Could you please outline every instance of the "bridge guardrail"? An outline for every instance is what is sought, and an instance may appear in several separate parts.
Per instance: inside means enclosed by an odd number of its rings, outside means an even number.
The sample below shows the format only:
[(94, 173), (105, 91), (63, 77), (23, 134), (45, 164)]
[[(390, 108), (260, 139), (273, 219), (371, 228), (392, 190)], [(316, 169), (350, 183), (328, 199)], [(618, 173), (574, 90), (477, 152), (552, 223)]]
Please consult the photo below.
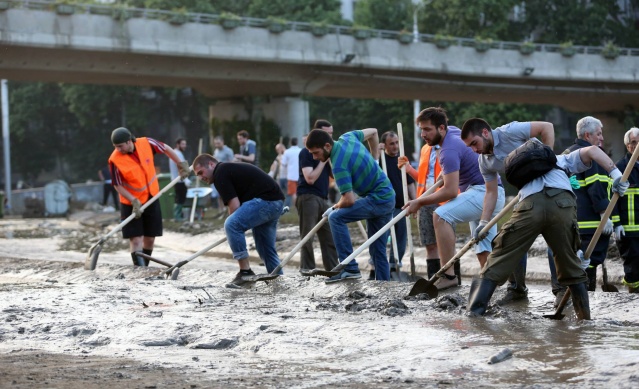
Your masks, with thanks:
[[(0, 12), (13, 8), (20, 8), (55, 11), (61, 14), (83, 13), (101, 15), (108, 15), (124, 21), (133, 18), (140, 18), (154, 20), (163, 20), (175, 24), (191, 23), (220, 24), (224, 16), (217, 14), (193, 13), (141, 8), (132, 8), (115, 5), (69, 3), (43, 0), (0, 0)], [(365, 29), (366, 34), (359, 39), (375, 38), (399, 40), (404, 33), (397, 31), (374, 29)], [(523, 42), (501, 41), (493, 41), (487, 44), (489, 49), (512, 50), (522, 51), (522, 47), (529, 43)], [(272, 21), (267, 19), (248, 17), (238, 17), (238, 26), (264, 28), (268, 28)], [(316, 23), (289, 21), (283, 21), (284, 29), (294, 31), (312, 32)], [(357, 27), (336, 25), (324, 25), (327, 34), (350, 35), (357, 35)], [(571, 47), (574, 54), (582, 54), (605, 55), (606, 48), (602, 46), (586, 46), (576, 45)], [(533, 43), (533, 52), (563, 53), (563, 46), (559, 44)], [(474, 38), (450, 37), (450, 46), (475, 47), (477, 42)], [(607, 58), (613, 59), (619, 56), (639, 56), (639, 48), (615, 48), (615, 55)], [(436, 44), (437, 35), (428, 34), (418, 34), (418, 42)], [(59, 6), (66, 6), (66, 12), (60, 12)]]

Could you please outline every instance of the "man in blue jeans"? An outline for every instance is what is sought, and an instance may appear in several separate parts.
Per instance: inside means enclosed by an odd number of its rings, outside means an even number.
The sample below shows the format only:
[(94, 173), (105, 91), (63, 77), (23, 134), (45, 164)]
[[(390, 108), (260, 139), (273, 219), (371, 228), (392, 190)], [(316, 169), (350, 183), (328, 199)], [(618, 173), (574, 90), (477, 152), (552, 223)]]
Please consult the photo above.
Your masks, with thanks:
[(251, 164), (230, 162), (223, 163), (219, 162), (209, 154), (201, 154), (193, 161), (193, 171), (206, 183), (215, 185), (223, 202), (228, 208), (230, 216), (226, 220), (224, 226), (229, 245), (233, 253), (233, 258), (237, 260), (240, 270), (228, 287), (240, 286), (245, 283), (241, 277), (256, 274), (250, 269), (249, 257), (245, 236), (247, 230), (252, 230), (256, 248), (269, 273), (273, 271), (280, 263), (275, 247), (276, 231), (278, 221), (283, 209), (284, 197), (276, 181), (257, 167)]
[[(368, 237), (372, 236), (391, 220), (395, 201), (395, 193), (388, 178), (376, 162), (379, 156), (379, 142), (376, 128), (367, 128), (346, 133), (335, 142), (326, 131), (316, 129), (311, 131), (306, 140), (306, 147), (316, 160), (324, 162), (330, 159), (336, 184), (341, 194), (340, 200), (331, 208), (326, 211), (340, 262), (347, 258), (353, 251), (352, 244), (347, 223), (366, 219)], [(388, 230), (369, 247), (369, 252), (375, 266), (377, 280), (390, 281), (390, 272), (386, 254), (386, 246)], [(353, 258), (339, 275), (328, 278), (325, 283), (337, 282), (347, 279), (359, 279), (361, 275), (357, 262)], [(368, 141), (370, 152), (364, 147), (363, 141)]]

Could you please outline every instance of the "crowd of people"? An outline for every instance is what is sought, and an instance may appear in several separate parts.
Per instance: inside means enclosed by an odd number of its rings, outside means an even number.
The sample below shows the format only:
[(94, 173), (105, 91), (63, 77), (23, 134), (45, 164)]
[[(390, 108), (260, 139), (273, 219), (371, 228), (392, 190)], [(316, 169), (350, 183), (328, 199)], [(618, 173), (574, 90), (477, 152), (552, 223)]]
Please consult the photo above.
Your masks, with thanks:
[[(297, 210), (301, 238), (321, 223), (317, 233), (324, 269), (340, 269), (339, 273), (325, 280), (328, 284), (362, 277), (357, 261), (344, 262), (354, 252), (347, 223), (365, 221), (367, 238), (379, 235), (369, 246), (371, 271), (368, 280), (390, 281), (400, 271), (409, 236), (405, 219), (387, 227), (402, 211), (418, 219), (419, 241), (426, 249), (427, 277), (431, 278), (455, 256), (456, 226), (468, 222), (481, 272), (472, 279), (467, 312), (483, 316), (497, 287), (508, 282), (506, 293), (499, 304), (527, 298), (526, 271), (528, 249), (540, 234), (548, 242), (552, 292), (556, 295), (555, 306), (569, 289), (578, 319), (590, 319), (588, 292), (595, 289), (597, 269), (606, 259), (610, 237), (614, 236), (624, 262), (624, 282), (631, 294), (639, 291), (639, 228), (635, 198), (639, 185), (639, 167), (633, 166), (627, 182), (621, 179), (639, 140), (639, 128), (631, 128), (622, 139), (628, 152), (616, 165), (603, 150), (603, 124), (589, 115), (577, 122), (575, 144), (558, 156), (552, 150), (555, 141), (554, 124), (541, 121), (508, 123), (494, 129), (482, 118), (467, 119), (460, 128), (450, 124), (445, 110), (438, 106), (422, 110), (415, 119), (424, 142), (416, 170), (400, 152), (398, 133), (389, 130), (380, 135), (375, 128), (350, 131), (333, 140), (333, 124), (321, 118), (302, 139), (290, 138), (288, 148), (280, 141), (274, 146), (277, 155), (267, 174), (257, 166), (256, 144), (245, 130), (238, 133), (239, 153), (233, 153), (220, 136), (213, 138), (214, 153), (197, 155), (191, 166), (197, 177), (212, 186), (218, 206), (229, 211), (223, 226), (231, 249), (240, 269), (231, 285), (244, 285), (246, 276), (252, 276), (245, 234), (251, 229), (259, 257), (270, 273), (281, 264), (275, 245), (277, 223), (286, 206)], [(182, 153), (186, 148), (186, 140), (177, 138), (174, 149), (151, 138), (135, 138), (127, 129), (117, 128), (111, 138), (115, 149), (109, 160), (108, 174), (120, 198), (122, 220), (135, 213), (137, 219), (123, 228), (123, 237), (131, 240), (131, 253), (134, 265), (149, 265), (137, 252), (152, 254), (154, 237), (163, 235), (159, 205), (143, 207), (159, 190), (152, 155), (160, 153), (169, 156), (173, 178), (189, 179), (190, 169)], [(510, 170), (508, 181), (519, 189), (517, 202), (508, 221), (498, 230), (497, 225), (487, 226), (505, 206), (504, 174)], [(513, 155), (524, 161), (546, 147), (550, 166), (540, 173), (517, 173)], [(462, 285), (459, 260), (434, 283), (441, 290)], [(300, 269), (314, 269), (316, 265), (312, 238), (301, 249)], [(175, 188), (175, 219), (180, 220), (187, 187), (182, 181)], [(612, 213), (607, 211), (614, 193), (620, 196)], [(583, 255), (594, 238), (597, 243), (587, 259)], [(597, 238), (595, 232), (601, 223), (604, 232)], [(436, 191), (425, 192), (437, 182), (440, 186)], [(333, 202), (332, 190), (340, 194)], [(387, 248), (390, 234), (393, 249)], [(108, 194), (105, 180), (105, 199)]]

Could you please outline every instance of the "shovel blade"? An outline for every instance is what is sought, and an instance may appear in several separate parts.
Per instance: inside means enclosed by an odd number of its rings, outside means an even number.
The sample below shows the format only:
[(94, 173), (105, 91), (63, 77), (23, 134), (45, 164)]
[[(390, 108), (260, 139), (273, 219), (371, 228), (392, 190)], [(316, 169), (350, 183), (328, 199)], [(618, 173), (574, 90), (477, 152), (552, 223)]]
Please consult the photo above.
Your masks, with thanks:
[(431, 298), (436, 298), (438, 295), (438, 290), (436, 286), (434, 286), (434, 280), (430, 281), (423, 278), (419, 278), (415, 283), (409, 292), (409, 296), (415, 296), (419, 294), (425, 293)]
[(601, 287), (604, 292), (612, 292), (617, 293), (619, 292), (618, 288), (613, 285), (607, 284), (603, 285)]
[(242, 280), (248, 282), (268, 281), (279, 277), (281, 275), (277, 274), (257, 274), (259, 275), (242, 276)]
[(553, 313), (555, 314), (551, 314), (543, 315), (544, 318), (546, 318), (554, 320), (562, 320), (565, 316), (564, 314), (560, 313)]
[(96, 244), (90, 248), (86, 259), (85, 260), (84, 269), (94, 271), (97, 265), (97, 263), (98, 257), (100, 253), (102, 248), (100, 244)]
[(300, 274), (304, 276), (322, 276), (331, 277), (336, 275), (340, 273), (340, 271), (332, 271), (317, 269), (310, 269), (312, 270), (304, 269), (300, 269)]

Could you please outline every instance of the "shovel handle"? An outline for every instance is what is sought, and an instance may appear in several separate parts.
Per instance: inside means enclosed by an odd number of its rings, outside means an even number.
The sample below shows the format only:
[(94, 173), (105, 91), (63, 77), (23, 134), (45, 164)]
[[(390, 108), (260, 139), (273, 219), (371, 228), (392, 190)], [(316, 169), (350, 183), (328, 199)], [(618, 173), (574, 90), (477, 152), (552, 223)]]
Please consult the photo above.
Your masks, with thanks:
[(228, 237), (223, 237), (217, 241), (201, 249), (200, 250), (174, 265), (165, 271), (166, 274), (170, 274), (174, 269), (181, 267), (194, 259), (199, 256), (207, 252), (213, 248), (226, 241)]
[[(174, 186), (180, 181), (181, 181), (181, 177), (178, 176), (163, 188), (155, 195), (144, 204), (141, 206), (140, 210), (142, 212), (150, 206), (154, 202), (165, 193)], [(121, 230), (121, 229), (135, 218), (135, 214), (133, 213), (130, 215), (111, 231), (100, 239), (100, 244), (105, 242), (109, 238)], [(189, 168), (192, 169), (192, 166)]]
[[(414, 249), (412, 235), (412, 227), (411, 222), (409, 218), (406, 219), (407, 231), (407, 236), (408, 252), (410, 253), (410, 257), (411, 275), (415, 277), (415, 272)], [(406, 167), (404, 164), (401, 169), (401, 173), (403, 193), (403, 199), (405, 204), (409, 201), (408, 194), (408, 185), (406, 173)], [(397, 129), (400, 155), (403, 156), (405, 155), (402, 124), (399, 121), (397, 124)]]
[[(396, 216), (389, 222), (379, 230), (359, 247), (350, 255), (338, 264), (332, 271), (339, 271), (364, 250), (370, 246), (374, 242), (382, 235), (400, 220), (407, 215), (408, 209), (404, 209)], [(425, 192), (420, 196), (420, 198), (431, 194), (438, 188), (443, 185), (443, 181), (438, 181), (433, 185)]]
[[(465, 246), (456, 253), (433, 277), (433, 280), (435, 277), (439, 278), (458, 260), (474, 245), (479, 242), (474, 237), (470, 241), (465, 244)], [(480, 235), (486, 233), (502, 218), (516, 205), (519, 200), (519, 196), (516, 196), (494, 217), (490, 220), (488, 224), (481, 230)]]
[[(607, 208), (606, 209), (596, 230), (590, 242), (584, 255), (584, 259), (589, 259), (595, 246), (598, 241), (601, 234), (603, 230), (605, 223), (610, 216), (615, 205), (619, 197), (619, 193), (614, 193)], [(627, 181), (630, 174), (639, 156), (639, 146), (634, 151), (627, 166), (626, 167), (620, 181), (624, 182)]]
[(325, 224), (328, 219), (328, 216), (324, 216), (306, 235), (291, 251), (269, 275), (274, 275), (278, 274), (299, 249), (310, 239), (311, 239), (318, 230)]

